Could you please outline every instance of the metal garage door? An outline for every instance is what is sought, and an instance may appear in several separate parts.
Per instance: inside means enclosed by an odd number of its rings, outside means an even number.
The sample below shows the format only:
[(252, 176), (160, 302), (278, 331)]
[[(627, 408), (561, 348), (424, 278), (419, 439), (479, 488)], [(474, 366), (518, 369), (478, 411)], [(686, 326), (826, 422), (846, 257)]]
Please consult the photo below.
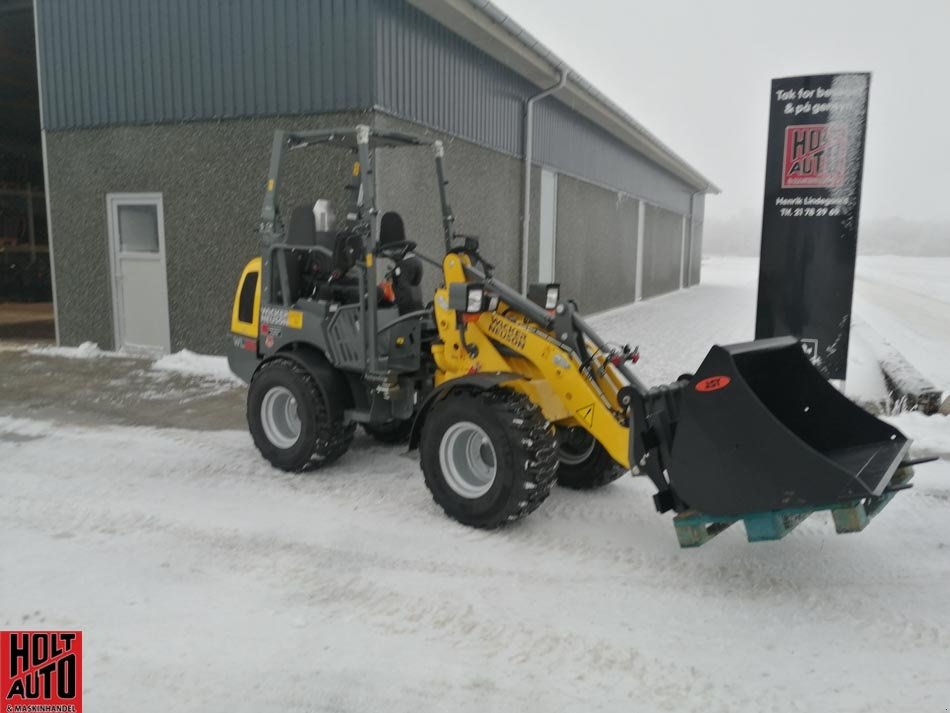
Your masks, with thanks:
[(642, 271), (642, 296), (646, 298), (679, 289), (682, 275), (683, 235), (683, 216), (652, 205), (646, 205), (644, 216), (643, 266)]

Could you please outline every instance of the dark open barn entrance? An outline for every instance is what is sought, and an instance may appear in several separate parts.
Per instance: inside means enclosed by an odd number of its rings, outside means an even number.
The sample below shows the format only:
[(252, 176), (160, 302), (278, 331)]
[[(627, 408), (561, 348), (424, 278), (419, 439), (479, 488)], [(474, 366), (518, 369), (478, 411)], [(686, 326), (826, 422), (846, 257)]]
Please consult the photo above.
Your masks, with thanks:
[(52, 338), (54, 334), (49, 251), (45, 198), (33, 8), (31, 0), (0, 0), (0, 338)]

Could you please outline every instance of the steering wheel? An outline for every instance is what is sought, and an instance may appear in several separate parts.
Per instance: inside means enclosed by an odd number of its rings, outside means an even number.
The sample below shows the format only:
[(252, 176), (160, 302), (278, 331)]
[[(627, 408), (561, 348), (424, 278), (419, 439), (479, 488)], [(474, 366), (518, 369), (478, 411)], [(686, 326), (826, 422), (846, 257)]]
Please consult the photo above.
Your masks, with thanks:
[(398, 241), (392, 241), (385, 244), (377, 245), (376, 252), (378, 256), (390, 258), (396, 262), (402, 261), (408, 253), (414, 250), (417, 246), (415, 242), (410, 240), (400, 240)]

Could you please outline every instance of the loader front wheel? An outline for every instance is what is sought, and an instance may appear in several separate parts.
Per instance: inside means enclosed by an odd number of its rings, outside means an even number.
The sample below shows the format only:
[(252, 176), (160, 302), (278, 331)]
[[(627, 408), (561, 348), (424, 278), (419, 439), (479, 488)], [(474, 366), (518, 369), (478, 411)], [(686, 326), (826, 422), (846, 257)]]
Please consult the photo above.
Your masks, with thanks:
[(571, 489), (586, 490), (602, 487), (620, 478), (625, 472), (590, 433), (579, 427), (559, 429), (557, 434), (559, 467), (557, 477), (558, 484)]
[(436, 502), (450, 517), (468, 526), (491, 529), (518, 519), (536, 509), (548, 495), (557, 471), (556, 443), (553, 432), (536, 406), (523, 396), (505, 389), (498, 388), (485, 391), (455, 390), (432, 406), (423, 425), (420, 443), (421, 461), (426, 484)]
[(264, 363), (252, 378), (248, 394), (247, 415), (250, 433), (260, 453), (274, 466), (284, 471), (301, 472), (323, 467), (335, 461), (348, 450), (355, 432), (355, 426), (332, 418), (321, 391), (313, 376), (302, 366), (291, 360), (278, 358)]

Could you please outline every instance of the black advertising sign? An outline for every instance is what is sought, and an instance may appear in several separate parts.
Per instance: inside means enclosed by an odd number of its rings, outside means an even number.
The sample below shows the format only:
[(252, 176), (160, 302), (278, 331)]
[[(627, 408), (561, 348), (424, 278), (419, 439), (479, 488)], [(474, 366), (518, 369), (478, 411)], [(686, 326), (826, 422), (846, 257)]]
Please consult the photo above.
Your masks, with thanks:
[(774, 79), (772, 83), (756, 326), (756, 338), (792, 335), (801, 339), (806, 352), (827, 379), (845, 379), (847, 361), (870, 74), (858, 73)]

